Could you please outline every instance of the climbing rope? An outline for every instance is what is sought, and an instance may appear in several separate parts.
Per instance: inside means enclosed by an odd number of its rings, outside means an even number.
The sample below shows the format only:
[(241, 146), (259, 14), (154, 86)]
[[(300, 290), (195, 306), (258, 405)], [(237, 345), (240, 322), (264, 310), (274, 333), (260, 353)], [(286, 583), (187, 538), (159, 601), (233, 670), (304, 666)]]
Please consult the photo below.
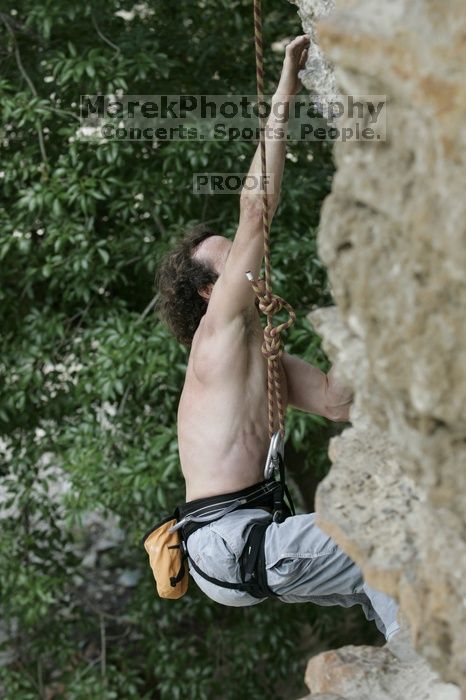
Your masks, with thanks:
[[(279, 359), (283, 352), (282, 342), (280, 334), (294, 323), (296, 316), (292, 307), (282, 298), (272, 293), (270, 254), (270, 232), (266, 178), (267, 171), (266, 164), (266, 151), (265, 136), (266, 118), (264, 114), (264, 79), (261, 0), (254, 0), (254, 25), (257, 95), (259, 113), (261, 166), (263, 188), (262, 201), (262, 214), (264, 245), (265, 279), (265, 290), (261, 289), (250, 272), (246, 273), (249, 280), (259, 302), (259, 309), (267, 316), (267, 323), (264, 329), (264, 340), (262, 346), (262, 354), (267, 359), (268, 379), (268, 411), (269, 437), (272, 438), (274, 431), (274, 397), (277, 404), (280, 434), (284, 440), (285, 434), (285, 424), (283, 404), (280, 382)], [(273, 316), (282, 309), (286, 309), (290, 317), (286, 322), (273, 326)]]

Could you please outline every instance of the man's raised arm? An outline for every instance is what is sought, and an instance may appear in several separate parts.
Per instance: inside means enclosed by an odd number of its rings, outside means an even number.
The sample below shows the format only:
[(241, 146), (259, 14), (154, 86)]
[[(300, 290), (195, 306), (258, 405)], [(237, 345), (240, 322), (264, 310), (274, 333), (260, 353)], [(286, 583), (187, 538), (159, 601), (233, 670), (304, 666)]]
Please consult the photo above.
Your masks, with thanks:
[[(255, 295), (245, 273), (249, 270), (256, 279), (259, 275), (263, 256), (262, 199), (259, 193), (253, 194), (243, 188), (240, 199), (240, 215), (238, 228), (223, 271), (213, 289), (206, 316), (206, 320), (217, 327), (227, 324), (242, 314), (246, 309), (254, 307)], [(301, 86), (297, 73), (304, 66), (309, 38), (304, 35), (296, 38), (286, 48), (286, 54), (279, 84), (272, 100), (272, 108), (265, 131), (267, 173), (270, 184), (270, 193), (268, 200), (269, 223), (271, 222), (279, 200), (286, 150), (286, 138), (289, 110), (289, 103)], [(261, 157), (259, 144), (254, 155), (248, 174), (260, 183), (261, 175)]]

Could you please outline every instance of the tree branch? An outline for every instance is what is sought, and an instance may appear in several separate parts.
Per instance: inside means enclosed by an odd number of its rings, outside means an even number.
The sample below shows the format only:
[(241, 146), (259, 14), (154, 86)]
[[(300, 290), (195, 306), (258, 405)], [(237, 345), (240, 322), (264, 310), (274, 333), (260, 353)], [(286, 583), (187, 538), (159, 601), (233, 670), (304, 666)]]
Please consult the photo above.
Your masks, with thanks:
[(100, 629), (101, 651), (101, 676), (104, 686), (106, 682), (106, 634), (105, 621), (103, 615), (100, 615)]
[[(19, 49), (15, 34), (9, 20), (8, 21), (3, 13), (0, 17), (4, 24), (11, 38), (13, 43), (16, 62), (19, 70), (26, 82), (33, 96), (37, 98), (38, 94), (34, 84), (23, 66)], [(44, 137), (41, 124), (39, 118), (37, 118), (36, 125), (42, 160), (46, 168), (48, 169), (48, 160), (45, 147)]]
[(91, 10), (91, 18), (95, 29), (99, 37), (108, 45), (115, 50), (116, 53), (121, 53), (121, 49), (116, 45), (102, 33), (98, 25), (94, 15), (93, 10)]

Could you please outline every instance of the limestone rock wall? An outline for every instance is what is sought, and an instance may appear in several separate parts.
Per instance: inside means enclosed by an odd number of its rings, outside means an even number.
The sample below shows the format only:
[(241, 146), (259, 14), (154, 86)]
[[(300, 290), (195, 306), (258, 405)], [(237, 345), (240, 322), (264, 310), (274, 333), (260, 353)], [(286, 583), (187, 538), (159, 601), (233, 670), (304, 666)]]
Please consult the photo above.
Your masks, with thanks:
[[(466, 280), (466, 3), (461, 0), (337, 0), (335, 11), (317, 23), (317, 37), (326, 56), (334, 64), (338, 90), (347, 95), (387, 95), (388, 140), (377, 143), (339, 143), (334, 147), (337, 169), (332, 192), (324, 203), (319, 239), (319, 254), (329, 271), (336, 307), (312, 313), (311, 321), (324, 338), (324, 346), (356, 393), (350, 428), (331, 442), (332, 470), (317, 492), (317, 510), (321, 524), (362, 567), (369, 583), (397, 597), (411, 628), (413, 644), (445, 680), (460, 684), (466, 693)], [(301, 16), (308, 18), (316, 6), (314, 0), (298, 0)]]
[(338, 650), (324, 652), (311, 659), (306, 670), (305, 680), (311, 692), (309, 700), (330, 697), (326, 693), (331, 693), (341, 700), (427, 700), (459, 700), (459, 691), (455, 685), (441, 683), (425, 662), (416, 654), (397, 655), (396, 650), (391, 648), (391, 643), (383, 647), (357, 646), (348, 646)]
[(430, 669), (426, 661), (414, 652), (410, 647), (407, 631), (405, 630), (383, 647), (357, 646), (348, 646), (341, 649), (323, 652), (310, 660), (306, 669), (305, 680), (312, 694), (300, 700), (460, 700), (460, 691), (456, 685), (441, 682), (435, 672)]
[(331, 62), (322, 50), (317, 37), (316, 26), (317, 21), (332, 14), (335, 9), (335, 0), (313, 0), (298, 3), (298, 10), (304, 30), (311, 40), (308, 50), (308, 56), (305, 68), (300, 72), (300, 77), (310, 94), (319, 97), (329, 94), (334, 95), (337, 91), (334, 68)]

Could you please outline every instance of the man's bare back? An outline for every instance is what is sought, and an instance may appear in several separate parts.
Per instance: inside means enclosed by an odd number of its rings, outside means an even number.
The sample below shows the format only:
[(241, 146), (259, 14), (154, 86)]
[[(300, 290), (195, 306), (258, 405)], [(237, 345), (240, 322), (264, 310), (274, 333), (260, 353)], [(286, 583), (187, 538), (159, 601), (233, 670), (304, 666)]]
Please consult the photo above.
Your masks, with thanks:
[[(239, 320), (237, 327), (231, 331), (237, 337), (223, 338), (218, 343), (207, 333), (202, 319), (194, 337), (178, 411), (178, 440), (181, 465), (186, 482), (186, 501), (240, 490), (262, 480), (269, 443), (267, 403), (267, 364), (261, 352), (263, 333), (258, 310), (252, 309)], [(286, 375), (281, 365), (283, 406), (287, 403)]]

